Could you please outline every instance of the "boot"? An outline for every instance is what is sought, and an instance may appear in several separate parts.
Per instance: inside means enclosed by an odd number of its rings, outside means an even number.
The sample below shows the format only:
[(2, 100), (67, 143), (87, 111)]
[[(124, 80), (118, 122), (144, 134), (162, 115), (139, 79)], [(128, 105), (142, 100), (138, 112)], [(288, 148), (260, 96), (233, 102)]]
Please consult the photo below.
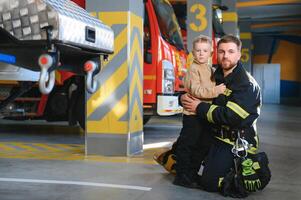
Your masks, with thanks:
[(174, 185), (183, 186), (183, 187), (192, 188), (200, 188), (200, 186), (193, 178), (186, 174), (182, 173), (179, 174), (177, 173), (173, 182)]

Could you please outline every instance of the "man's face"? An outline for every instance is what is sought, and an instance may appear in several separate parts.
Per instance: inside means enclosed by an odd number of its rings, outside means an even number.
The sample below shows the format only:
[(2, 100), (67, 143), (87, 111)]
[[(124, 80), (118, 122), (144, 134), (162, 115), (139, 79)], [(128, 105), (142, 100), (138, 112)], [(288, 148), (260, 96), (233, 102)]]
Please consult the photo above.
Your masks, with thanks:
[(208, 63), (208, 61), (211, 55), (211, 45), (206, 42), (199, 42), (197, 43), (196, 43), (194, 48), (193, 50), (193, 54), (196, 60), (202, 64), (204, 64)]
[(237, 45), (235, 43), (231, 42), (227, 43), (221, 43), (218, 47), (218, 62), (221, 66), (224, 71), (226, 71), (230, 70), (234, 67), (235, 67), (241, 56), (240, 50), (239, 50)]

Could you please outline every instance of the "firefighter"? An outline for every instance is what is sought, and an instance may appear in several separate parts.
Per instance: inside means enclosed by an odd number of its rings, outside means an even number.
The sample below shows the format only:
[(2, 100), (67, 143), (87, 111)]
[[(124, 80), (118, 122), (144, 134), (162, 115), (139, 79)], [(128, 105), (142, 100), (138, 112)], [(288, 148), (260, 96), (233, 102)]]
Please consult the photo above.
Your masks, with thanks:
[(201, 182), (202, 187), (207, 191), (216, 192), (220, 189), (224, 178), (233, 166), (234, 155), (231, 150), (237, 138), (238, 134), (249, 143), (249, 153), (256, 153), (258, 146), (258, 138), (256, 130), (256, 121), (260, 114), (261, 98), (260, 89), (257, 83), (254, 79), (243, 67), (240, 61), (241, 53), (241, 41), (233, 35), (226, 35), (220, 39), (217, 45), (218, 62), (219, 64), (214, 76), (217, 84), (224, 83), (227, 88), (224, 95), (220, 95), (210, 103), (203, 102), (186, 94), (181, 96), (181, 101), (184, 108), (189, 111), (196, 112), (200, 120), (206, 120), (212, 124), (212, 132), (215, 138), (205, 161), (205, 165), (202, 173)]

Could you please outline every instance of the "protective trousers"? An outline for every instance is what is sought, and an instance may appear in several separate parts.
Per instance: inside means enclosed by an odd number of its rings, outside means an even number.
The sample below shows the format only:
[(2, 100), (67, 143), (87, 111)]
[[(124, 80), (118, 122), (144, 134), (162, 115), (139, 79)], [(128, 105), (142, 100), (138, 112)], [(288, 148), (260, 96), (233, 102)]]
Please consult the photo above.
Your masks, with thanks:
[(208, 155), (205, 160), (204, 167), (202, 174), (201, 181), (201, 185), (203, 186), (204, 190), (211, 192), (217, 192), (220, 185), (223, 179), (233, 166), (234, 164), (233, 159), (234, 161), (234, 156), (232, 152), (231, 153), (232, 146), (216, 139), (215, 139), (209, 151)]

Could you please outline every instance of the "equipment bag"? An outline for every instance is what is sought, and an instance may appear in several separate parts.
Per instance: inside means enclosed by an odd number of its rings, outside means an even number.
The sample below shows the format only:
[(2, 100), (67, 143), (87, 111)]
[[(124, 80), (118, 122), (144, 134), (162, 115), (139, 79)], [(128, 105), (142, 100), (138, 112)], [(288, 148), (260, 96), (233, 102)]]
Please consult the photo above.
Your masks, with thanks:
[(242, 198), (247, 197), (250, 192), (254, 192), (259, 190), (263, 190), (269, 182), (271, 178), (271, 172), (268, 166), (269, 162), (267, 156), (265, 152), (261, 152), (256, 154), (250, 154), (246, 157), (234, 157), (234, 168), (231, 168), (229, 173), (225, 176), (221, 184), (219, 191), (223, 196), (229, 196), (235, 198)]

